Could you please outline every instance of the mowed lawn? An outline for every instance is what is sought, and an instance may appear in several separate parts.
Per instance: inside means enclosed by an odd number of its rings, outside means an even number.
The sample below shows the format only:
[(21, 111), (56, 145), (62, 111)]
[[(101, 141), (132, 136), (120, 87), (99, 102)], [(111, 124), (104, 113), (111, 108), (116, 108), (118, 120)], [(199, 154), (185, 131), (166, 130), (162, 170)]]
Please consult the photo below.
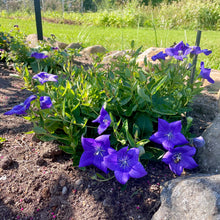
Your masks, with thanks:
[[(178, 42), (182, 41), (191, 45), (195, 45), (197, 31), (187, 30), (166, 30), (156, 29), (156, 35), (154, 29), (144, 28), (121, 28), (89, 26), (81, 26), (51, 23), (43, 21), (43, 35), (49, 38), (52, 33), (56, 36), (58, 41), (67, 43), (76, 42), (81, 42), (84, 46), (101, 45), (110, 51), (115, 50), (130, 49), (131, 40), (135, 40), (135, 49), (143, 46), (142, 50), (155, 46), (162, 47), (169, 47), (175, 43), (173, 42)], [(202, 31), (200, 45), (202, 49), (208, 49), (213, 51), (213, 53), (207, 57), (203, 54), (199, 55), (198, 62), (203, 61), (205, 62), (205, 68), (220, 69), (220, 31)], [(32, 33), (36, 33), (36, 22), (32, 19), (14, 19), (0, 18), (1, 30), (2, 31), (10, 32), (15, 24), (19, 25), (21, 32), (27, 35)]]

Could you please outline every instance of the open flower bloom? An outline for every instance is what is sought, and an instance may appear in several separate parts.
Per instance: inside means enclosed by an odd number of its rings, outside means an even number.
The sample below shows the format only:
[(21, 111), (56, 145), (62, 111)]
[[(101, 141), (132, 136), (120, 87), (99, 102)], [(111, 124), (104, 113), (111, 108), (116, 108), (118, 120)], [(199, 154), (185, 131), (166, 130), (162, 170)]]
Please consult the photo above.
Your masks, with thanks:
[(52, 102), (50, 97), (48, 96), (42, 96), (42, 98), (41, 96), (39, 100), (40, 102), (40, 108), (43, 109), (47, 109), (51, 107), (52, 106)]
[(113, 171), (116, 178), (121, 184), (125, 184), (129, 179), (130, 177), (135, 178), (140, 178), (146, 175), (147, 175), (147, 173), (142, 164), (138, 161), (139, 155), (139, 149), (137, 148), (132, 148), (128, 151), (128, 147), (124, 147), (117, 152), (116, 151), (110, 154), (109, 156), (105, 157), (105, 163), (108, 168)]
[(182, 174), (183, 170), (183, 168), (190, 169), (192, 169), (198, 166), (197, 164), (192, 157), (196, 152), (196, 149), (193, 147), (186, 145), (185, 146), (179, 147), (174, 148), (169, 151), (163, 156), (162, 161), (169, 165), (171, 171), (179, 176)]
[(162, 59), (165, 60), (165, 57), (169, 56), (165, 53), (164, 54), (162, 50), (161, 52), (160, 52), (157, 54), (151, 57), (152, 60), (154, 61), (158, 59)]
[(202, 49), (198, 46), (190, 46), (191, 51), (189, 52), (192, 54), (199, 55), (197, 54), (203, 53), (207, 56), (212, 53), (212, 51), (207, 49), (200, 50)]
[(111, 123), (111, 119), (108, 113), (104, 108), (105, 107), (102, 107), (100, 113), (101, 114), (97, 117), (98, 118), (92, 121), (94, 123), (98, 122), (96, 123), (100, 123), (100, 125), (98, 127), (98, 133), (99, 135), (105, 131), (109, 126)]
[(82, 137), (81, 140), (81, 141), (84, 151), (80, 159), (79, 166), (79, 167), (83, 167), (91, 165), (93, 165), (95, 166), (106, 173), (107, 173), (107, 167), (104, 161), (104, 158), (113, 152), (115, 152), (115, 150), (114, 149), (110, 147), (110, 143), (109, 136), (111, 135), (102, 135), (94, 139), (90, 138), (86, 138)]
[(200, 67), (200, 69), (201, 71), (199, 76), (203, 78), (208, 80), (208, 82), (212, 83), (216, 82), (210, 77), (211, 69), (205, 68), (204, 66), (204, 62), (201, 62)]
[(43, 53), (33, 52), (31, 55), (31, 57), (33, 57), (37, 59), (44, 59), (48, 57), (48, 56)]
[(187, 144), (188, 142), (184, 135), (181, 132), (182, 127), (181, 122), (182, 121), (177, 121), (169, 123), (168, 122), (164, 120), (159, 118), (158, 121), (158, 131), (152, 135), (149, 139), (154, 142), (162, 145), (166, 150), (170, 150), (176, 145), (180, 145)]
[(165, 51), (167, 55), (172, 56), (176, 59), (179, 60), (181, 60), (182, 62), (183, 58), (187, 57), (185, 56), (190, 53), (189, 46), (185, 45), (182, 40), (181, 42), (176, 45), (172, 48), (171, 46), (171, 48), (167, 48)]
[(57, 82), (57, 80), (58, 76), (56, 75), (50, 74), (46, 72), (41, 72), (37, 74), (36, 74), (31, 78), (34, 79), (38, 79), (41, 84), (43, 84), (48, 81), (52, 81)]
[(18, 105), (14, 106), (14, 108), (9, 111), (4, 113), (4, 115), (6, 115), (19, 114), (17, 115), (27, 114), (26, 111), (27, 110), (29, 109), (31, 101), (35, 100), (38, 97), (35, 95), (31, 95), (31, 96), (27, 98), (24, 102), (25, 103), (22, 103)]

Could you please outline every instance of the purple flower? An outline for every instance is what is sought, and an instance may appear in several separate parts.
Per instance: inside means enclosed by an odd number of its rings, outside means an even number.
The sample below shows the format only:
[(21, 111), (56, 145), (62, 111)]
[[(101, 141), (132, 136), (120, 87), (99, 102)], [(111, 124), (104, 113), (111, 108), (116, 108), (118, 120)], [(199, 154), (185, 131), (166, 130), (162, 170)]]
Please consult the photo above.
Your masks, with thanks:
[(109, 136), (111, 135), (102, 135), (94, 139), (90, 138), (86, 138), (82, 137), (81, 140), (81, 141), (84, 151), (80, 159), (79, 166), (79, 167), (83, 167), (91, 165), (93, 165), (95, 166), (106, 173), (107, 173), (107, 167), (104, 161), (104, 158), (116, 150), (110, 147), (110, 143)]
[(158, 121), (158, 131), (152, 135), (149, 139), (154, 142), (160, 144), (162, 144), (165, 149), (167, 150), (171, 150), (176, 145), (182, 145), (188, 143), (188, 142), (185, 137), (181, 132), (182, 127), (181, 122), (182, 121), (177, 121), (169, 123), (168, 122), (164, 120), (159, 118)]
[(205, 145), (205, 141), (203, 137), (202, 136), (198, 136), (200, 137), (193, 138), (192, 142), (193, 146), (198, 148), (199, 147), (203, 147)]
[(52, 106), (52, 102), (50, 97), (48, 96), (44, 96), (40, 97), (39, 101), (40, 99), (40, 108), (43, 109), (47, 109), (51, 107)]
[(162, 161), (169, 165), (171, 171), (179, 176), (180, 176), (183, 171), (183, 168), (190, 169), (192, 169), (198, 166), (197, 164), (192, 157), (196, 152), (196, 149), (193, 147), (186, 145), (185, 146), (179, 147), (174, 148), (169, 151), (163, 156)]
[(207, 56), (212, 53), (212, 51), (207, 49), (200, 50), (202, 49), (198, 46), (193, 46), (189, 48), (191, 48), (191, 49), (190, 53), (193, 54), (197, 55), (201, 53), (203, 53)]
[(139, 149), (137, 148), (132, 148), (128, 151), (128, 147), (124, 147), (117, 152), (116, 151), (112, 153), (104, 159), (106, 165), (110, 170), (114, 171), (114, 174), (116, 178), (121, 184), (125, 184), (129, 179), (130, 177), (135, 178), (140, 178), (146, 175), (147, 175), (147, 173), (142, 164), (138, 161), (139, 157)]
[(154, 61), (158, 59), (162, 59), (165, 60), (165, 57), (169, 56), (165, 53), (164, 54), (162, 50), (161, 52), (160, 52), (157, 54), (151, 57), (152, 60)]
[(211, 69), (205, 68), (204, 67), (204, 62), (201, 62), (200, 67), (200, 69), (201, 71), (199, 76), (203, 78), (208, 80), (208, 82), (212, 83), (216, 82), (210, 77)]
[(98, 133), (99, 135), (105, 131), (109, 126), (111, 123), (111, 119), (108, 113), (104, 108), (103, 105), (100, 112), (100, 115), (97, 117), (98, 118), (92, 121), (94, 123), (98, 122), (96, 123), (100, 123), (100, 125), (98, 127)]
[(51, 47), (52, 50), (58, 50), (60, 48), (56, 47)]
[(24, 102), (25, 103), (22, 103), (18, 105), (14, 106), (14, 108), (9, 111), (4, 113), (4, 115), (9, 115), (16, 114), (18, 115), (27, 114), (26, 111), (27, 110), (29, 109), (31, 101), (35, 100), (38, 97), (35, 95), (31, 95), (31, 96), (27, 98)]
[(15, 29), (16, 28), (20, 27), (18, 25), (14, 25)]
[(43, 53), (33, 52), (31, 55), (31, 57), (33, 57), (37, 59), (44, 59), (48, 57), (48, 56)]
[(181, 42), (176, 45), (172, 48), (171, 46), (171, 48), (167, 48), (165, 51), (167, 55), (172, 56), (176, 59), (179, 60), (181, 60), (182, 61), (184, 57), (185, 59), (186, 55), (190, 53), (189, 46), (184, 44), (182, 40)]
[(52, 81), (57, 82), (57, 80), (58, 76), (56, 75), (50, 74), (45, 72), (41, 72), (37, 74), (32, 77), (32, 79), (38, 79), (41, 84), (43, 84), (48, 81)]

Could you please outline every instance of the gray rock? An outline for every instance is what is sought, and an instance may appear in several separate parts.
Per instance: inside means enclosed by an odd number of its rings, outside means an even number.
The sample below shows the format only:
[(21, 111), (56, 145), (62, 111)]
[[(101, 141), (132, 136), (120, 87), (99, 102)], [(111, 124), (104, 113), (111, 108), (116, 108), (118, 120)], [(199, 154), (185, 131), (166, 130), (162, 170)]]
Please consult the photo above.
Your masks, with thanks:
[(198, 148), (195, 158), (200, 167), (202, 171), (212, 173), (216, 173), (220, 174), (220, 113), (219, 113), (214, 120), (210, 126), (204, 131), (202, 135), (206, 143), (204, 147)]
[(220, 220), (220, 175), (215, 175), (199, 174), (186, 177), (182, 177), (166, 182), (162, 190), (161, 195), (161, 205), (159, 209), (152, 218), (152, 220), (183, 220)]
[[(154, 65), (156, 64), (160, 66), (160, 61), (158, 60), (154, 61), (150, 58), (153, 56), (157, 54), (162, 51), (165, 52), (165, 48), (150, 47), (138, 56), (136, 62), (138, 65), (140, 67), (146, 70), (147, 71), (149, 71), (149, 68), (145, 66), (145, 64), (144, 60), (146, 59), (147, 63), (149, 62)], [(164, 59), (167, 61), (171, 60), (173, 58), (169, 56), (168, 56)], [(153, 68), (152, 66), (152, 70), (153, 72)]]
[(124, 56), (126, 56), (127, 59), (129, 59), (132, 57), (128, 55), (127, 54), (131, 51), (127, 51), (123, 50), (124, 51), (115, 51), (108, 55), (104, 57), (102, 62), (105, 63), (109, 63), (116, 60), (118, 58)]
[(65, 185), (62, 189), (62, 195), (65, 195), (67, 192), (67, 187)]
[(83, 179), (77, 179), (79, 180), (75, 181), (74, 186), (75, 189), (78, 189), (83, 186)]
[(69, 45), (67, 44), (62, 42), (56, 41), (57, 42), (53, 43), (53, 46), (58, 47), (60, 49), (64, 49)]
[(89, 56), (95, 54), (103, 54), (107, 52), (107, 51), (103, 46), (99, 45), (96, 45), (92, 46), (85, 48), (81, 51), (80, 52), (81, 55), (87, 55)]
[[(38, 39), (37, 34), (30, 34), (26, 37), (26, 41), (29, 47), (32, 48), (39, 46), (38, 45)], [(47, 37), (43, 37), (43, 40), (47, 41), (49, 39)]]
[(64, 49), (70, 49), (68, 48), (73, 49), (78, 49), (82, 47), (80, 43), (71, 43)]

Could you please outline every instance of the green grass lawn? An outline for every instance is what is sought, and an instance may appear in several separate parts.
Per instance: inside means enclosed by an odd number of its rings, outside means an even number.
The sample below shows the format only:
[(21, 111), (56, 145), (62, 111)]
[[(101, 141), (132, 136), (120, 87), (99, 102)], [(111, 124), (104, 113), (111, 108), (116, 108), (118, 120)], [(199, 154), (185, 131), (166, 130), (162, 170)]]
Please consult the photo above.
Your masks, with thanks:
[[(115, 50), (130, 49), (130, 44), (133, 39), (135, 42), (135, 48), (142, 46), (144, 50), (150, 47), (158, 45), (160, 47), (170, 47), (175, 42), (183, 41), (189, 43), (189, 45), (194, 45), (195, 43), (197, 31), (181, 30), (163, 30), (157, 29), (157, 45), (156, 43), (154, 29), (141, 28), (137, 29), (131, 28), (118, 28), (108, 27), (86, 26), (79, 26), (63, 24), (57, 24), (53, 23), (43, 22), (43, 32), (44, 36), (49, 37), (51, 33), (56, 36), (58, 41), (61, 41), (66, 43), (75, 42), (82, 42), (84, 46), (90, 46), (99, 44), (104, 46), (109, 51)], [(205, 68), (220, 69), (220, 31), (202, 31), (202, 33), (200, 45), (202, 49), (209, 49), (213, 51), (213, 53), (207, 57), (203, 54), (199, 56), (198, 62), (203, 61), (205, 62)], [(15, 24), (19, 25), (21, 31), (27, 35), (32, 33), (36, 33), (36, 25), (34, 20), (12, 19), (0, 18), (1, 30), (3, 31), (10, 32)]]

